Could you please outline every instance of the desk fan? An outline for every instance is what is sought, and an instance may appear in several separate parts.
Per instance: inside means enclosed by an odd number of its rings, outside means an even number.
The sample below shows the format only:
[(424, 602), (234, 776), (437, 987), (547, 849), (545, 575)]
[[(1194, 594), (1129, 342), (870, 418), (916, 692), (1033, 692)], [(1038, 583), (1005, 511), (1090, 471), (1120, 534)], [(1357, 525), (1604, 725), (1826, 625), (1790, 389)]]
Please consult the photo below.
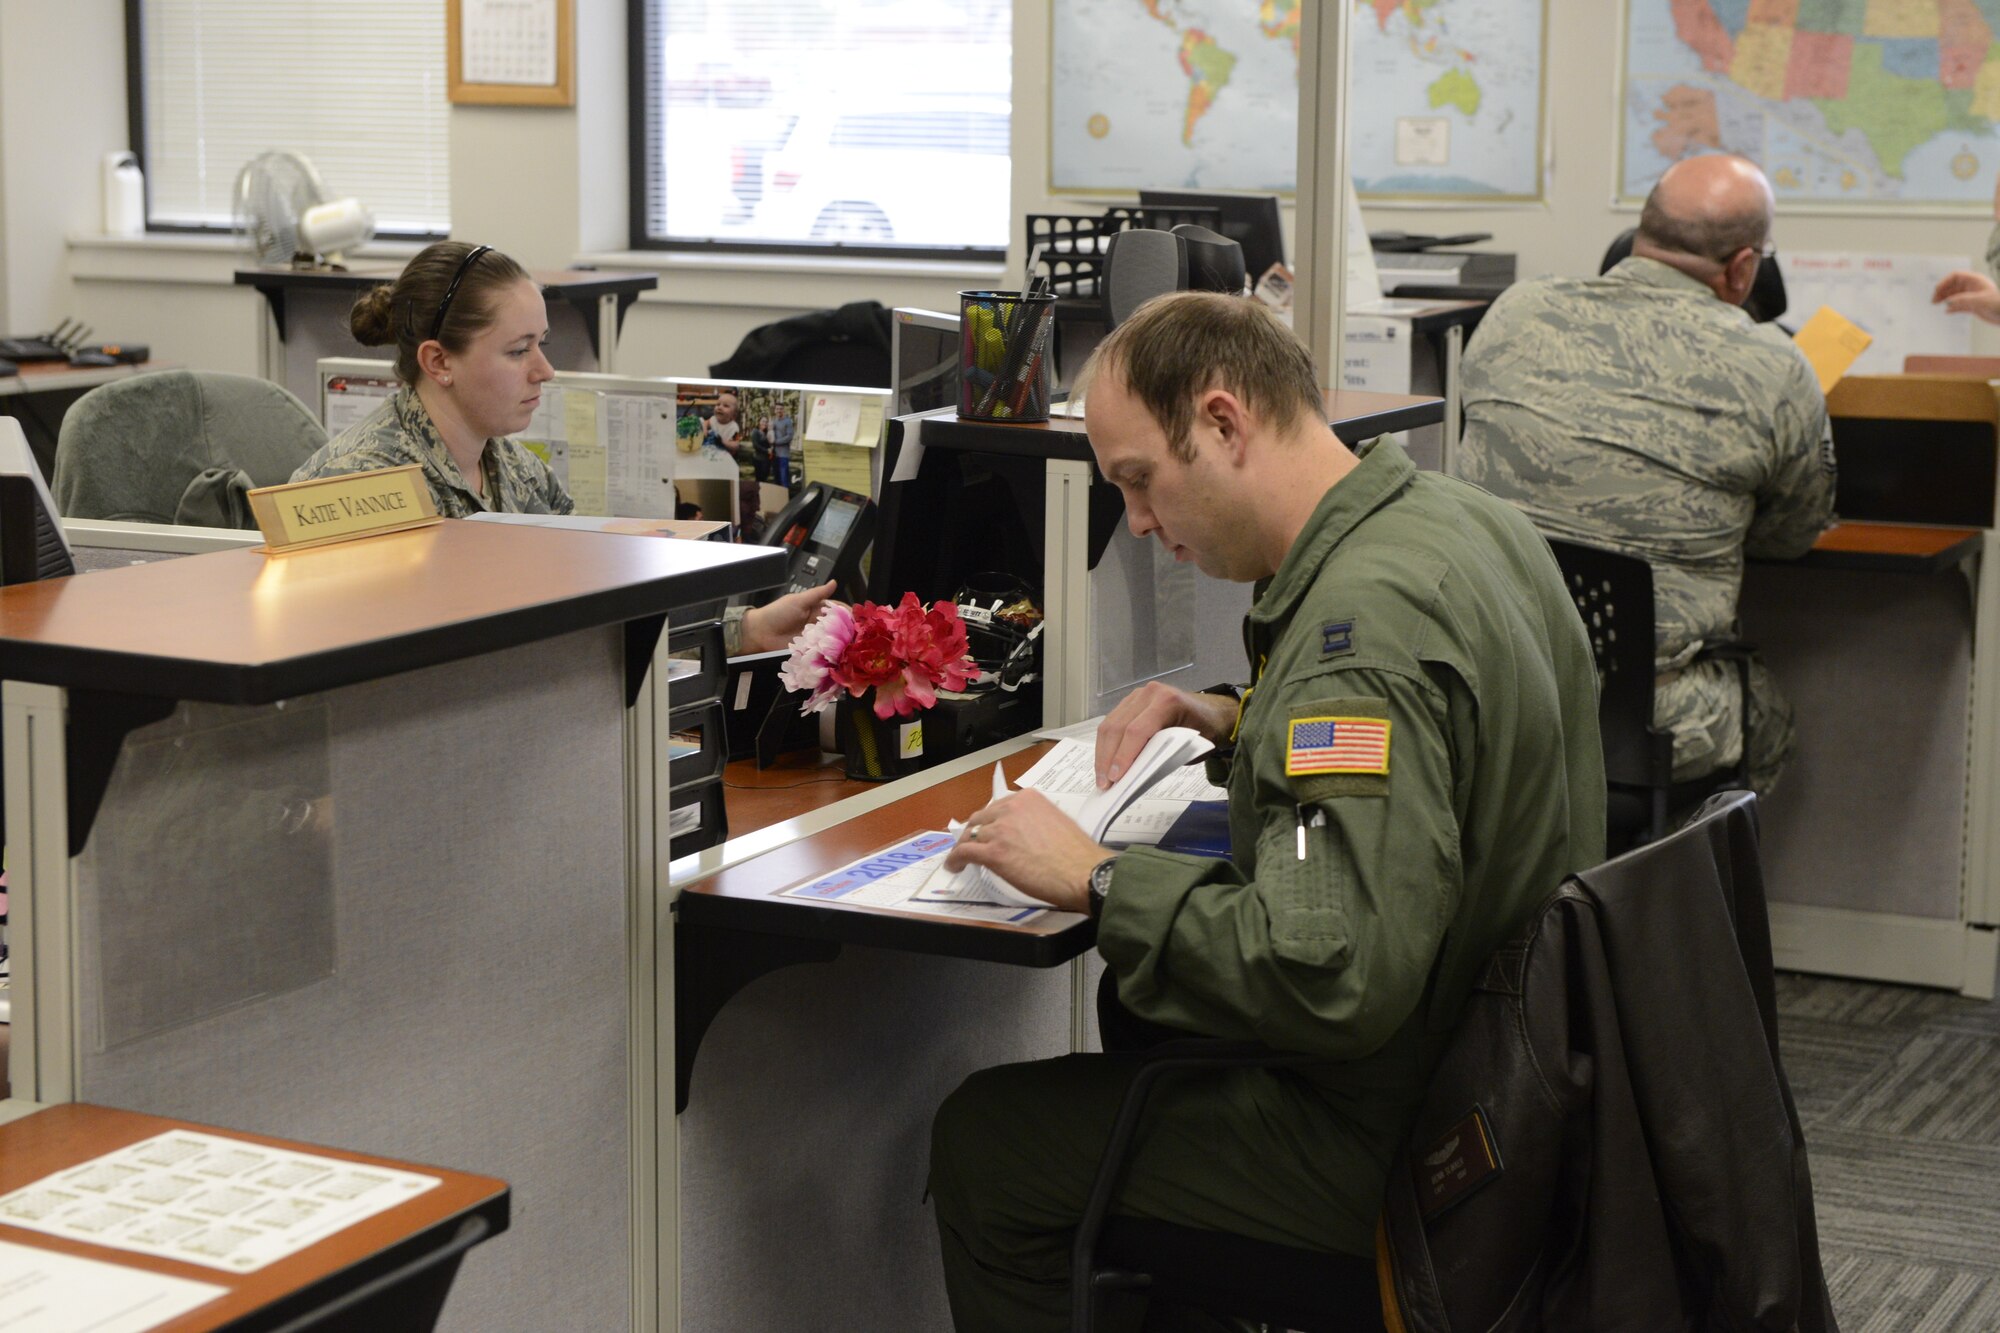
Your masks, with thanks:
[(249, 161), (239, 173), (234, 189), (233, 229), (258, 265), (304, 268), (343, 268), (343, 252), (372, 238), (375, 229), (374, 218), (367, 208), (354, 198), (329, 199), (325, 185), (309, 160), (294, 151), (267, 151)]

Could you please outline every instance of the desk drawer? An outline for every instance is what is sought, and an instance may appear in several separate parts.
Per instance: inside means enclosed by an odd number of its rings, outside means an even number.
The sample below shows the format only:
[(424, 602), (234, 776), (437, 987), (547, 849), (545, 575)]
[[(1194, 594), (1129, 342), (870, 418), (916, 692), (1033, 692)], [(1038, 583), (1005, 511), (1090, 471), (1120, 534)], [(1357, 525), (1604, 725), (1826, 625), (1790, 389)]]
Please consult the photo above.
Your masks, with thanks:
[(721, 621), (710, 620), (683, 627), (673, 625), (668, 632), (668, 646), (670, 654), (669, 707), (677, 710), (718, 698), (727, 672)]
[(670, 857), (677, 858), (718, 845), (727, 839), (727, 824), (723, 784), (720, 775), (683, 788), (676, 788), (670, 794)]
[(669, 714), (670, 738), (669, 788), (676, 789), (719, 776), (727, 761), (728, 746), (724, 713), (721, 701), (714, 699), (685, 708), (673, 708)]

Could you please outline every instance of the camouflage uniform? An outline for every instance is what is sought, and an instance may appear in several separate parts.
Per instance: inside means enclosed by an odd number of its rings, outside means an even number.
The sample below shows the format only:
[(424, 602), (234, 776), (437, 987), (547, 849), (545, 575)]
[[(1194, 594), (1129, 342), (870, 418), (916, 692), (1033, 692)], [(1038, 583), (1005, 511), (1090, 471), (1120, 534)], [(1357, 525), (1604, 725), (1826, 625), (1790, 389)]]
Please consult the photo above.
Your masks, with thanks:
[[(1744, 555), (1789, 559), (1807, 551), (1830, 520), (1836, 477), (1825, 403), (1814, 374), (1800, 353), (1698, 282), (1657, 261), (1634, 256), (1598, 278), (1548, 278), (1514, 286), (1493, 305), (1468, 349), (1462, 372), (1465, 431), (1452, 463), (1454, 472), (1522, 508), (1546, 535), (1646, 558), (1656, 579), (1656, 724), (1674, 735), (1674, 778), (1694, 778), (1736, 762), (1742, 751), (1737, 675), (1733, 664), (1695, 658), (1705, 645), (1734, 635)], [(1791, 710), (1760, 661), (1751, 672), (1749, 778), (1759, 792), (1773, 787), (1795, 741)]]
[(505, 439), (488, 439), (482, 458), (484, 499), (471, 490), (414, 389), (402, 387), (360, 423), (349, 428), (316, 452), (291, 476), (293, 481), (420, 463), (436, 509), (443, 517), (462, 518), (481, 512), (569, 514), (575, 510), (572, 499), (541, 460), (520, 443)]

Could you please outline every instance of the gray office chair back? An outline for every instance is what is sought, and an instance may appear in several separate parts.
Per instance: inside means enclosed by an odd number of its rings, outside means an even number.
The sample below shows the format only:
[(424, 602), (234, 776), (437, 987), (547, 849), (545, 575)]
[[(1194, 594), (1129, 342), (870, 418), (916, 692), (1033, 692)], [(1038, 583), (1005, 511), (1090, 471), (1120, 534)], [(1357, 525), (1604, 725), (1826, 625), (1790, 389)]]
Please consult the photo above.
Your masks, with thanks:
[(210, 371), (162, 371), (108, 383), (84, 395), (64, 417), (58, 439), (53, 490), (57, 506), (66, 517), (236, 527), (254, 527), (243, 494), (250, 488), (287, 482), (295, 469), (327, 441), (324, 430), (303, 403), (280, 385), (253, 377)]

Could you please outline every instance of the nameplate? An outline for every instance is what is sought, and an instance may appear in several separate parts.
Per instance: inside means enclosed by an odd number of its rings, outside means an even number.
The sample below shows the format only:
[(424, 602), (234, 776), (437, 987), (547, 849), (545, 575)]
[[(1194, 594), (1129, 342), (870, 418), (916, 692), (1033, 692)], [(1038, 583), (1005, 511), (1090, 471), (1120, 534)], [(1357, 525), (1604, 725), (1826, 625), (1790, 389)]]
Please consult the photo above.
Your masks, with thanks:
[(396, 467), (341, 475), (250, 490), (247, 497), (270, 553), (280, 553), (352, 538), (382, 534), (440, 522), (418, 463)]

